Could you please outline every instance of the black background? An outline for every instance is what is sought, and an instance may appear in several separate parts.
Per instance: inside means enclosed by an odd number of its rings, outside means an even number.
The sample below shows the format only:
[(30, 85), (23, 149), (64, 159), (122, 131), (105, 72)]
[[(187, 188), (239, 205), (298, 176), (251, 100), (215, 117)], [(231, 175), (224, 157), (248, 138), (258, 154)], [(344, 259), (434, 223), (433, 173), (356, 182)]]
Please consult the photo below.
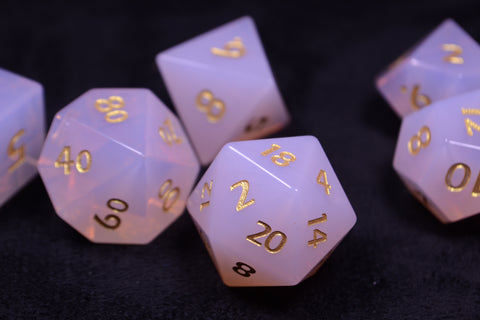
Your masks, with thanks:
[(407, 192), (391, 166), (400, 121), (374, 88), (375, 75), (446, 18), (451, 16), (476, 39), (480, 40), (480, 7), (472, 1), (435, 2), (431, 1), (319, 2), (314, 6), (307, 2), (293, 2), (236, 0), (204, 2), (121, 1), (69, 4), (59, 1), (23, 3), (18, 1), (2, 1), (0, 5), (0, 66), (38, 81), (45, 86), (48, 125), (56, 112), (90, 88), (99, 87), (148, 87), (171, 107), (171, 102), (153, 59), (158, 52), (243, 15), (250, 15), (254, 18), (279, 86), (293, 119), (291, 125), (278, 135), (285, 136), (310, 134), (319, 138), (357, 214), (358, 222), (330, 258), (315, 276), (294, 287), (264, 288), (229, 288), (223, 285), (187, 213), (150, 244), (145, 246), (97, 245), (88, 241), (57, 217), (41, 181), (38, 177), (0, 209), (0, 318), (89, 319), (217, 318), (280, 319), (320, 318), (325, 319), (463, 319), (478, 318), (480, 309), (480, 216), (450, 225), (442, 225)]

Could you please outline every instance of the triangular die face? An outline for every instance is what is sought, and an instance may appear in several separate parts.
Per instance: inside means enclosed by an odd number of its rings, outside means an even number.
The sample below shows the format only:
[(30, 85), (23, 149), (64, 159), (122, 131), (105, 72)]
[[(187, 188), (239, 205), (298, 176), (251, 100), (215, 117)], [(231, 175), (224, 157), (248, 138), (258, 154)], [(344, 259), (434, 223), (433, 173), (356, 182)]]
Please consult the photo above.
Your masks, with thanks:
[(67, 116), (60, 119), (55, 119), (44, 145), (38, 164), (38, 169), (57, 212), (63, 209), (71, 203), (82, 198), (98, 186), (110, 181), (113, 177), (126, 174), (133, 167), (144, 159), (141, 155), (109, 138)]
[(456, 74), (478, 74), (480, 70), (480, 47), (474, 39), (452, 20), (449, 19), (445, 21), (425, 39), (421, 45), (412, 53), (411, 58), (415, 65), (426, 69), (439, 68), (444, 72), (450, 72)]
[(141, 154), (145, 154), (145, 136), (146, 118), (148, 117), (146, 104), (149, 96), (153, 95), (148, 89), (126, 88), (111, 88), (106, 89), (93, 89), (88, 91), (66, 107), (67, 111), (66, 115), (72, 118), (96, 131), (100, 134), (112, 139)]
[(145, 130), (146, 157), (152, 159), (184, 167), (196, 168), (197, 171), (199, 167), (197, 158), (190, 143), (189, 139), (177, 117), (159, 100), (153, 95), (147, 99), (147, 111), (148, 115)]
[(165, 63), (162, 69), (166, 83), (173, 101), (194, 145), (201, 162), (206, 164), (212, 161), (215, 156), (224, 144), (236, 138), (237, 128), (246, 125), (257, 103), (265, 93), (258, 89), (265, 87), (265, 82), (255, 78), (251, 81), (245, 78), (241, 78), (229, 73), (222, 74), (212, 67), (205, 68), (199, 68), (182, 64)]
[[(254, 22), (250, 17), (246, 16), (231, 22), (178, 45), (159, 54), (157, 58), (157, 62), (160, 66), (163, 73), (163, 64), (172, 63), (195, 67), (199, 69), (212, 69), (214, 73), (221, 72), (227, 72), (234, 77), (248, 78), (251, 82), (254, 78), (258, 78), (262, 81), (273, 77), (258, 34)], [(228, 48), (244, 48), (238, 50), (225, 50), (225, 45)], [(239, 37), (242, 41), (239, 45)], [(231, 52), (236, 51), (237, 54)]]
[(141, 161), (122, 173), (115, 176), (101, 184), (97, 184), (94, 188), (80, 198), (68, 204), (68, 206), (57, 211), (58, 215), (88, 239), (94, 242), (105, 243), (144, 244), (149, 242), (158, 234), (157, 227), (146, 214), (145, 187), (145, 166)]

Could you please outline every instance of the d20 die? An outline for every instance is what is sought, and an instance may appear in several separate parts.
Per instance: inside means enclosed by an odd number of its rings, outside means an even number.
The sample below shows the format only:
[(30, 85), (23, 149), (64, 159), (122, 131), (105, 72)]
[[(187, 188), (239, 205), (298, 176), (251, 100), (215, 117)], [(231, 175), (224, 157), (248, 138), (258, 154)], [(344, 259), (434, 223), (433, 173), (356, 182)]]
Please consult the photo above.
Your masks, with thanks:
[(254, 24), (250, 17), (244, 17), (188, 41), (161, 53), (157, 57), (157, 62), (173, 102), (190, 136), (202, 164), (209, 164), (224, 144), (233, 140), (242, 140), (258, 138), (280, 130), (290, 119), (274, 79)]
[(92, 89), (67, 106), (56, 115), (49, 132), (39, 162), (39, 171), (58, 215), (92, 242), (144, 244), (149, 242), (177, 218), (184, 210), (186, 199), (196, 178), (199, 168), (198, 161), (180, 124), (172, 112), (147, 89)]
[(0, 205), (7, 201), (14, 193), (28, 182), (37, 172), (36, 166), (45, 135), (45, 123), (43, 92), (42, 86), (38, 83), (0, 68), (0, 148)]
[(391, 67), (378, 78), (376, 83), (378, 89), (396, 112), (401, 117), (420, 109), (436, 101), (458, 94), (480, 88), (480, 46), (459, 26), (452, 20), (446, 20), (438, 28), (419, 44), (393, 63)]
[(480, 212), (480, 97), (480, 90), (470, 92), (434, 103), (428, 108), (423, 109), (404, 118), (402, 124), (396, 148), (393, 165), (395, 169), (406, 185), (418, 199), (444, 223), (453, 222), (473, 215)]
[(229, 286), (277, 286), (294, 285), (313, 274), (357, 221), (354, 212), (325, 154), (316, 138), (309, 136), (296, 137), (235, 142), (225, 145), (189, 197), (187, 207), (204, 241), (224, 283)]

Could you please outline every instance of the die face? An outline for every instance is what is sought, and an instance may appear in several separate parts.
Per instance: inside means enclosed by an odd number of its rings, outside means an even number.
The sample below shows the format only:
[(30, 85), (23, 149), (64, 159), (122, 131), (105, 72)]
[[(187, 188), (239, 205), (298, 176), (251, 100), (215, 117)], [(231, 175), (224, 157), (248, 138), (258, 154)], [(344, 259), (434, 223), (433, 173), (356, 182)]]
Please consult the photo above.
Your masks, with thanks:
[[(351, 228), (355, 222), (355, 215), (318, 141), (312, 137), (296, 137), (294, 138), (272, 139), (232, 143), (225, 146), (202, 178), (188, 200), (188, 209), (199, 228), (206, 236), (214, 256), (217, 268), (224, 282), (230, 286), (273, 286), (297, 284), (317, 265)], [(320, 184), (316, 181), (320, 171), (325, 172), (328, 188), (323, 186), (325, 178), (322, 174)]]
[(422, 194), (416, 196), (443, 222), (454, 222), (480, 212), (480, 204), (478, 198), (480, 186), (477, 182), (480, 171), (479, 155), (480, 135), (477, 118), (480, 113), (480, 105), (477, 101), (480, 97), (480, 91), (474, 91), (469, 93), (440, 101), (434, 104), (429, 108), (408, 116), (403, 120), (394, 158), (394, 167), (411, 191)]
[(480, 46), (459, 26), (453, 20), (447, 20), (430, 35), (400, 61), (393, 66), (377, 79), (377, 86), (379, 90), (395, 111), (401, 117), (425, 107), (434, 102), (454, 95), (477, 89), (480, 76)]
[(2, 152), (0, 152), (0, 205), (7, 201), (13, 194), (35, 176), (36, 172), (36, 164), (41, 148), (45, 134), (44, 119), (43, 89), (41, 85), (35, 82), (4, 70), (0, 69), (0, 104), (3, 106), (0, 109), (0, 126), (2, 133), (0, 136), (0, 144)]
[(249, 17), (244, 17), (186, 42), (159, 54), (156, 60), (177, 110), (191, 138), (201, 162), (205, 164), (210, 163), (223, 145), (228, 141), (258, 137), (280, 129), (290, 120), (277, 88), (253, 22)]
[[(38, 167), (57, 214), (92, 242), (144, 244), (149, 242), (180, 216), (185, 207), (186, 197), (194, 182), (199, 169), (199, 164), (181, 126), (173, 114), (146, 89), (99, 89), (89, 91), (57, 114), (53, 122), (44, 145)], [(113, 110), (125, 110), (129, 114), (123, 121), (115, 122), (106, 121), (109, 112), (98, 112), (95, 103), (101, 97), (107, 97), (102, 101), (107, 109), (109, 100), (116, 102), (123, 101), (122, 106)], [(112, 119), (123, 115), (116, 113)]]

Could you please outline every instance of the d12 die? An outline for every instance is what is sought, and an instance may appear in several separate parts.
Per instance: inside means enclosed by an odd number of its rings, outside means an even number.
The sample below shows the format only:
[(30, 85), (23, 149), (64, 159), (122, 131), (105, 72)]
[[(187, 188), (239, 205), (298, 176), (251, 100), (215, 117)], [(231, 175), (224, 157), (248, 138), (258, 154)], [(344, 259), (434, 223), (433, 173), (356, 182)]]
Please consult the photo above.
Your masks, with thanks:
[(474, 215), (480, 211), (480, 91), (478, 90), (437, 102), (426, 108), (408, 116), (403, 119), (393, 164), (396, 171), (414, 195), (444, 223), (456, 221)]
[(148, 89), (92, 89), (58, 112), (52, 124), (39, 161), (39, 171), (58, 215), (92, 242), (141, 244), (149, 242), (183, 213), (187, 196), (198, 174), (199, 164), (186, 136), (175, 116)]
[(37, 171), (36, 166), (43, 142), (45, 136), (43, 90), (42, 86), (38, 83), (2, 69), (0, 69), (0, 148), (0, 205), (7, 201), (14, 193), (36, 175)]
[(190, 136), (202, 164), (209, 164), (224, 144), (233, 140), (242, 140), (258, 138), (279, 130), (289, 121), (289, 117), (271, 71), (253, 21), (248, 16), (239, 19), (163, 52), (157, 56), (157, 62), (176, 108)]
[(454, 95), (480, 88), (480, 46), (459, 26), (452, 20), (446, 20), (437, 29), (418, 45), (399, 59), (382, 75), (377, 80), (377, 86), (379, 90), (398, 115), (402, 117), (434, 102)]
[(294, 285), (313, 274), (355, 223), (356, 216), (325, 154), (316, 138), (309, 136), (259, 140), (230, 143), (224, 146), (188, 199), (187, 207), (225, 284), (229, 286), (275, 286)]

